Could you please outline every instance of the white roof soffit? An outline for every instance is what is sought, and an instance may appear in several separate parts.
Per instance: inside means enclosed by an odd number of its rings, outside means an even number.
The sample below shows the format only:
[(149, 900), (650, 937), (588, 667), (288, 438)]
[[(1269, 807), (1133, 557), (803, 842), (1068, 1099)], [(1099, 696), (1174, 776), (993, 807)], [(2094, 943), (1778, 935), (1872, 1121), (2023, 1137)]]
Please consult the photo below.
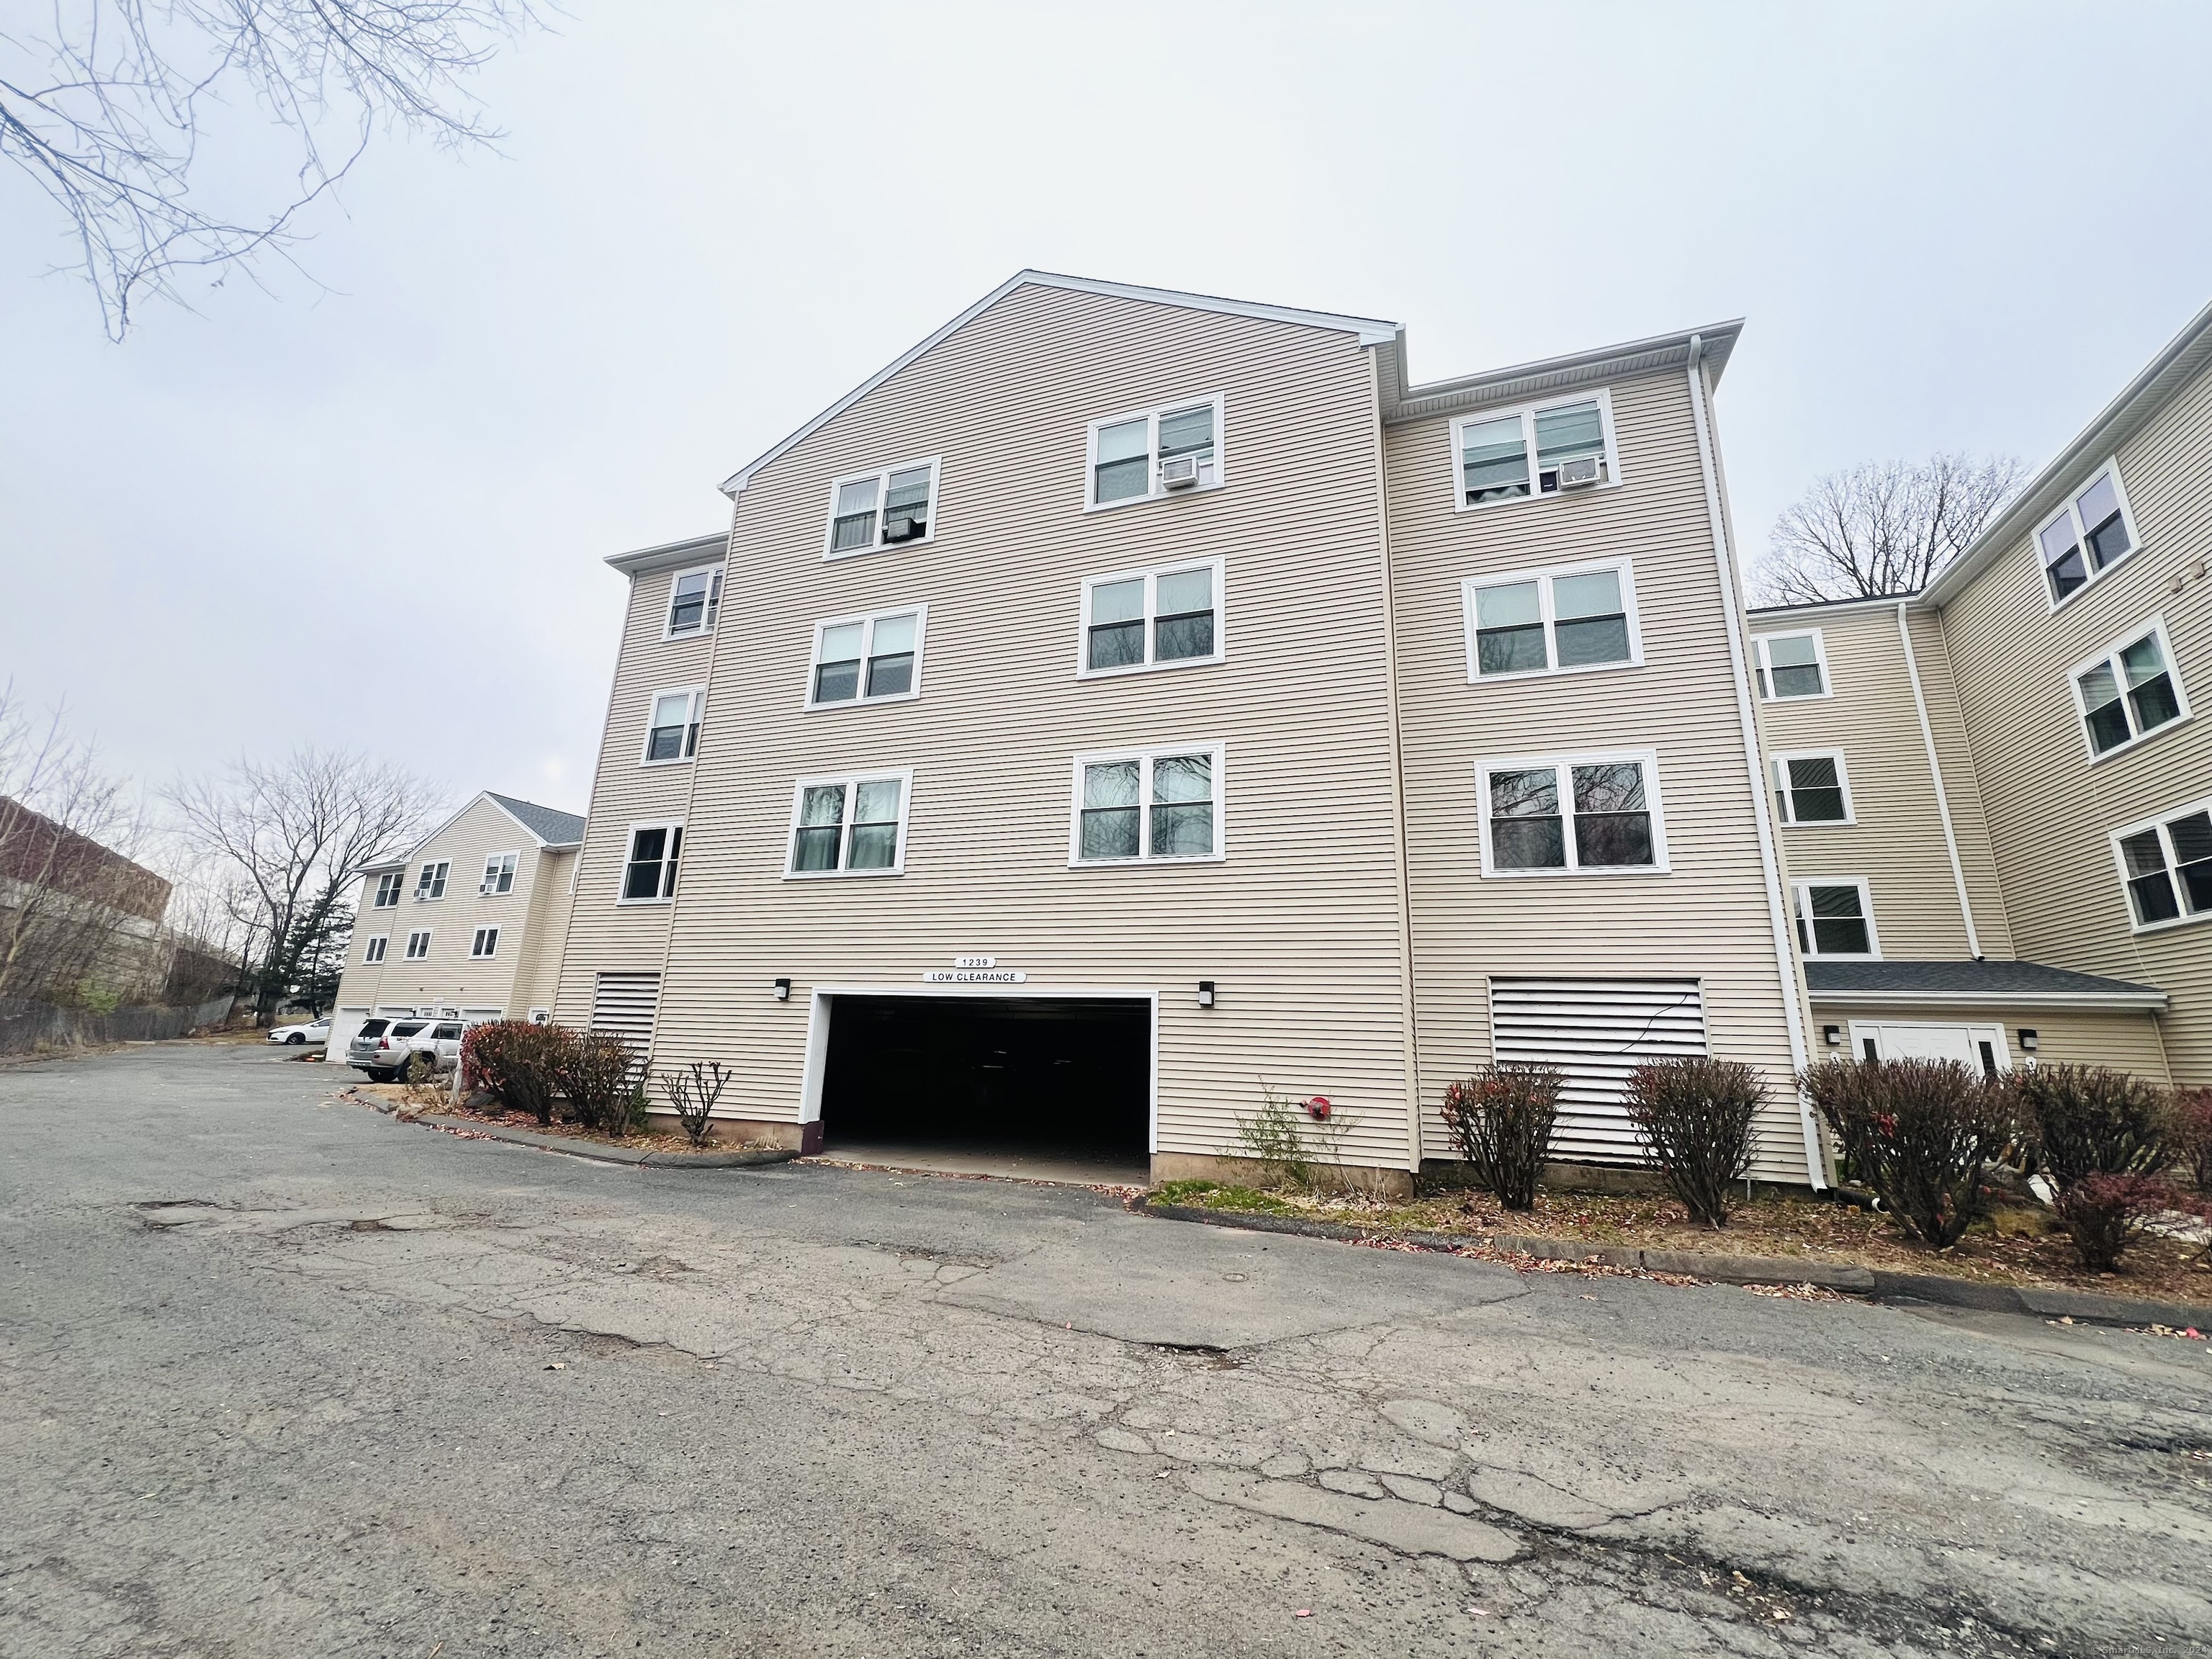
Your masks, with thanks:
[(726, 556), (728, 531), (719, 531), (710, 534), (610, 556), (604, 561), (619, 572), (633, 576), (665, 568), (712, 562)]
[(2034, 525), (2056, 507), (2083, 471), (2110, 457), (2212, 359), (2212, 304), (2208, 304), (2148, 362), (2132, 381), (2030, 483), (1965, 551), (1941, 571), (1919, 596), (1918, 603), (1940, 606), (1948, 602), (1989, 562), (2025, 537)]
[(734, 499), (753, 474), (792, 448), (977, 316), (1019, 288), (1030, 285), (1136, 300), (1178, 307), (1275, 320), (1355, 335), (1362, 346), (1390, 345), (1402, 338), (1402, 325), (1385, 320), (1246, 301), (1181, 291), (1024, 270), (994, 289), (779, 442), (729, 477), (719, 487)]
[(1389, 425), (1500, 403), (1517, 403), (1626, 376), (1687, 365), (1692, 340), (1698, 342), (1700, 355), (1717, 386), (1742, 329), (1741, 318), (1700, 328), (1419, 385), (1402, 385), (1395, 378), (1403, 374), (1404, 353), (1384, 354), (1383, 419)]

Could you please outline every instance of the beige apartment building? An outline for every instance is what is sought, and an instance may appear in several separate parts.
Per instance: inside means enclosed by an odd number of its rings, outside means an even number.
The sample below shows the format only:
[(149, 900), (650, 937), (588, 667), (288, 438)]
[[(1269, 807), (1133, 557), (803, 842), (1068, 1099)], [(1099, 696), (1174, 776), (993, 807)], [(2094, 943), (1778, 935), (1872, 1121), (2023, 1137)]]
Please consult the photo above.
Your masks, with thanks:
[(2212, 1082), (2212, 732), (2194, 723), (2191, 694), (2212, 681), (2212, 308), (2208, 307), (1921, 592), (1909, 598), (1756, 611), (1752, 619), (1770, 777), (1794, 917), (1821, 1050), (1856, 1054), (1947, 1054), (1995, 1067), (2066, 1060), (2113, 1065), (2184, 1085)]
[(478, 1022), (499, 1018), (549, 1019), (566, 930), (575, 858), (584, 836), (585, 820), (575, 815), (488, 792), (478, 794), (402, 859), (367, 869), (356, 902), (355, 931), (335, 1004), (328, 1054), (342, 1057), (347, 1042), (371, 1015), (434, 1015)]
[(1635, 1161), (1621, 1085), (1644, 1058), (1706, 1052), (1758, 1066), (1771, 1085), (1755, 1172), (1766, 1180), (1823, 1182), (1823, 1151), (1790, 1082), (1811, 1031), (1761, 750), (1759, 703), (1711, 398), (1739, 332), (1734, 323), (1479, 374), (1414, 382), (1398, 324), (1024, 271), (731, 477), (728, 532), (611, 558), (629, 585), (621, 647), (552, 1006), (561, 1022), (628, 1030), (662, 1072), (714, 1060), (734, 1071), (720, 1105), (731, 1133), (811, 1148), (1043, 1138), (1111, 1168), (1171, 1177), (1237, 1156), (1266, 1098), (1330, 1103), (1309, 1132), (1387, 1182), (1449, 1152), (1437, 1108), (1447, 1083), (1493, 1056), (1547, 1060), (1568, 1073), (1559, 1155), (1599, 1164)]

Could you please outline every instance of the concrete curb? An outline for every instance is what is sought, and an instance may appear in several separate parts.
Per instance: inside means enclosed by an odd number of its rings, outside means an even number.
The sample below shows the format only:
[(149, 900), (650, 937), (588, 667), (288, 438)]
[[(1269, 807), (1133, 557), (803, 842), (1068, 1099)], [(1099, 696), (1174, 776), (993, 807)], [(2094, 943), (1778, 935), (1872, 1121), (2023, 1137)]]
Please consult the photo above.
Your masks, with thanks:
[(1133, 1201), (1133, 1210), (1164, 1219), (1353, 1243), (1386, 1238), (1425, 1249), (1450, 1252), (1474, 1247), (1545, 1260), (1581, 1262), (1739, 1285), (1805, 1285), (1881, 1301), (1909, 1301), (2117, 1326), (2163, 1325), (2212, 1331), (2212, 1307), (2120, 1297), (2061, 1288), (2012, 1285), (1808, 1261), (1605, 1245), (1529, 1236), (1493, 1235), (1487, 1238), (1408, 1230), (1377, 1230), (1255, 1212), (1226, 1211), (1161, 1203), (1145, 1197)]
[(617, 1146), (426, 1112), (416, 1112), (402, 1116), (396, 1105), (348, 1090), (345, 1097), (400, 1120), (455, 1130), (477, 1137), (526, 1146), (599, 1162), (658, 1168), (728, 1168), (764, 1165), (795, 1160), (802, 1155), (797, 1150), (763, 1149), (722, 1152), (697, 1153), (650, 1151)]

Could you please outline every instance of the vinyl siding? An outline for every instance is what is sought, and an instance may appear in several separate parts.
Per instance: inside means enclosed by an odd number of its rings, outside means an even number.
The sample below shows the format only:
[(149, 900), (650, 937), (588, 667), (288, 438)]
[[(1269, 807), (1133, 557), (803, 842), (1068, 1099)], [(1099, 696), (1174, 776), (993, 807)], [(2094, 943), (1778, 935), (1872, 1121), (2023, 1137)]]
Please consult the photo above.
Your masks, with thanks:
[(2172, 1000), (2163, 1025), (2168, 1058), (2178, 1082), (2212, 1084), (2212, 920), (2137, 936), (2108, 838), (2113, 829), (2212, 793), (2212, 726), (2203, 712), (2127, 750), (2090, 763), (2069, 677), (2074, 665), (2155, 615), (2164, 617), (2181, 678), (2192, 700), (2212, 697), (2212, 612), (2206, 555), (2212, 550), (2212, 373), (2201, 373), (2118, 450), (2119, 466), (2142, 544), (2127, 560), (2052, 612), (2033, 546), (2026, 536), (1954, 597), (1941, 615), (1993, 841), (2014, 945), (2021, 957), (2158, 986)]
[[(1024, 992), (1104, 988), (1158, 994), (1157, 1151), (1206, 1155), (1237, 1151), (1235, 1120), (1260, 1105), (1262, 1085), (1336, 1101), (1352, 1162), (1407, 1167), (1410, 1145), (1374, 400), (1369, 359), (1349, 334), (1034, 287), (1009, 295), (753, 477), (741, 497), (654, 1049), (659, 1065), (717, 1057), (739, 1068), (722, 1109), (735, 1117), (798, 1118), (811, 991), (823, 984), (917, 994), (922, 973), (980, 953), (1029, 975)], [(1224, 743), (1224, 862), (1069, 869), (1072, 758), (1081, 750)], [(659, 966), (659, 913), (618, 915), (610, 902), (621, 824), (675, 810), (625, 763), (637, 739), (623, 724), (647, 681), (678, 682), (637, 659), (665, 653), (643, 625), (657, 605), (647, 578), (631, 610), (562, 981), (564, 1015), (602, 969)], [(1225, 557), (1224, 663), (1079, 681), (1079, 585), (1085, 577), (1197, 556)], [(1087, 423), (1123, 410), (1223, 392), (1224, 489), (1097, 512), (1083, 512)], [(912, 768), (904, 874), (793, 882), (783, 877), (794, 780), (815, 775)], [(924, 601), (930, 606), (921, 697), (899, 703), (802, 711), (815, 623), (828, 617)], [(942, 456), (933, 542), (825, 562), (821, 555), (832, 476)], [(1198, 981), (1218, 982), (1218, 1006), (1197, 1007)], [(790, 1003), (772, 999), (776, 977), (793, 980)]]
[(1848, 1029), (1851, 1021), (1952, 1024), (1996, 1024), (2002, 1026), (2012, 1063), (2017, 1067), (2027, 1057), (2019, 1042), (2022, 1028), (2038, 1032), (2039, 1048), (2033, 1058), (2045, 1066), (2068, 1063), (2108, 1066), (2127, 1071), (2163, 1085), (2170, 1082), (2156, 1015), (2145, 1012), (2076, 1012), (2040, 1008), (1938, 1009), (1903, 1004), (1871, 1008), (1828, 1006), (1815, 1000), (1814, 1014), (1820, 1024), (1844, 1027), (1846, 1044), (1835, 1048), (1816, 1044), (1816, 1054), (1827, 1057), (1848, 1056)]
[[(1686, 377), (1680, 371), (1613, 382), (1610, 390), (1623, 483), (1618, 487), (1457, 514), (1449, 421), (1440, 417), (1392, 427), (1387, 434), (1419, 1064), (1426, 1144), (1446, 1145), (1436, 1108), (1445, 1083), (1491, 1058), (1486, 1008), (1491, 976), (1699, 980), (1711, 1052), (1763, 1067), (1774, 1103), (1759, 1125), (1756, 1169), (1762, 1178), (1804, 1181), (1807, 1166), (1784, 1013), (1796, 969), (1777, 958), (1727, 630), (1740, 624), (1722, 592)], [(1482, 878), (1480, 860), (1480, 808), (1475, 767), (1481, 759), (1616, 749), (1656, 750), (1671, 874)], [(1462, 608), (1462, 579), (1626, 555), (1632, 556), (1643, 665), (1470, 685)]]
[(518, 951), (508, 1016), (526, 1019), (532, 1006), (551, 1008), (558, 985), (558, 977), (572, 898), (571, 881), (576, 854), (571, 849), (545, 849), (525, 855), (535, 860), (526, 927)]

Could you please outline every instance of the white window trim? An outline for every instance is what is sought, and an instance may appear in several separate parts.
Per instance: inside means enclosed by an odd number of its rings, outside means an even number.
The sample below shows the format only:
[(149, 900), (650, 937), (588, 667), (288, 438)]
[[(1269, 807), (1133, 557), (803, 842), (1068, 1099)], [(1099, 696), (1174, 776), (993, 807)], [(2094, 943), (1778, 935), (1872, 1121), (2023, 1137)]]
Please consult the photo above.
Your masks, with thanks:
[(514, 883), (511, 880), (507, 890), (502, 894), (495, 886), (499, 866), (510, 858), (515, 861), (514, 879), (519, 880), (520, 873), (520, 849), (490, 854), (485, 856), (484, 878), (480, 884), (479, 896), (499, 897), (512, 896)]
[[(1640, 877), (1671, 873), (1656, 749), (1634, 749), (1488, 758), (1478, 761), (1474, 769), (1480, 816), (1480, 856), (1482, 878), (1501, 879)], [(1654, 860), (1650, 865), (1582, 866), (1576, 861), (1571, 769), (1574, 766), (1635, 762), (1641, 764), (1647, 811), (1651, 821)], [(1565, 850), (1569, 862), (1562, 866), (1508, 869), (1497, 866), (1492, 859), (1490, 777), (1496, 773), (1539, 769), (1549, 767), (1556, 771), (1560, 789)]]
[[(913, 768), (884, 768), (801, 777), (794, 781), (785, 842), (785, 880), (862, 879), (902, 876), (913, 806)], [(900, 808), (893, 862), (889, 867), (854, 870), (848, 867), (859, 784), (896, 779), (900, 784)], [(795, 867), (796, 838), (805, 792), (807, 788), (842, 784), (847, 790), (845, 813), (840, 827), (839, 866), (835, 870), (802, 871)]]
[[(1844, 751), (1838, 749), (1807, 749), (1771, 752), (1769, 757), (1771, 786), (1778, 793), (1790, 796), (1791, 816), (1779, 820), (1784, 828), (1816, 830), (1856, 826), (1855, 799), (1850, 781)], [(1844, 797), (1844, 816), (1842, 819), (1802, 821), (1795, 817), (1794, 788), (1787, 782), (1784, 765), (1793, 759), (1824, 759), (1834, 762), (1838, 784)]]
[[(497, 926), (478, 927), (474, 931), (470, 954), (470, 960), (489, 960), (495, 958), (501, 930)], [(489, 942), (489, 948), (479, 950), (477, 946)]]
[[(844, 615), (823, 620), (815, 626), (800, 707), (803, 711), (840, 711), (855, 708), (879, 706), (915, 700), (921, 697), (927, 629), (927, 604), (881, 606), (868, 611)], [(865, 625), (861, 665), (863, 687), (875, 623), (883, 619), (910, 613), (915, 617), (915, 660), (910, 688), (907, 692), (872, 697), (858, 694), (853, 698), (827, 702), (816, 702), (814, 696), (824, 635), (832, 628), (858, 623)]]
[[(2101, 652), (2082, 660), (2069, 672), (2068, 684), (2088, 762), (2093, 765), (2134, 750), (2187, 724), (2192, 714), (2180, 669), (2162, 616), (2154, 616), (2125, 631)], [(2087, 729), (2087, 708), (2079, 684), (2083, 674), (2100, 665), (2111, 667), (2126, 700), (2124, 670), (2119, 661), (2119, 652), (2148, 635), (2157, 638), (2179, 711), (2178, 717), (2150, 731), (2136, 732), (2123, 743), (2101, 751), (2097, 750)], [(2135, 724), (2131, 708), (2126, 713), (2131, 732)]]
[[(723, 587), (726, 589), (726, 560), (717, 560), (708, 563), (679, 569), (672, 574), (667, 598), (663, 612), (663, 642), (709, 637), (717, 631), (721, 601), (726, 593), (717, 597), (711, 584), (711, 573), (723, 572)], [(678, 632), (673, 629), (672, 617), (678, 585), (687, 577), (702, 574), (710, 574), (709, 603), (707, 617), (698, 627)]]
[[(941, 456), (907, 459), (880, 468), (859, 471), (838, 475), (830, 482), (821, 558), (827, 562), (860, 557), (890, 548), (907, 549), (933, 544), (939, 522)], [(890, 475), (927, 466), (930, 472), (927, 528), (924, 535), (908, 541), (892, 543), (883, 538), (885, 524), (884, 507)], [(869, 545), (842, 550), (833, 549), (838, 495), (844, 485), (872, 478), (878, 482), (876, 538)]]
[[(1877, 961), (1882, 958), (1869, 882), (1863, 877), (1824, 876), (1794, 878), (1791, 883), (1793, 936), (1802, 919), (1803, 936), (1798, 949), (1804, 960)], [(1858, 890), (1869, 949), (1866, 953), (1823, 953), (1815, 949), (1816, 937), (1810, 914), (1809, 889), (1815, 887), (1853, 886)]]
[[(1118, 510), (1179, 495), (1202, 495), (1224, 488), (1227, 481), (1225, 392), (1218, 392), (1158, 402), (1091, 421), (1086, 428), (1083, 486), (1083, 511), (1088, 513)], [(1187, 410), (1210, 403), (1213, 411), (1213, 482), (1172, 491), (1161, 489), (1158, 481), (1158, 419), (1163, 414)], [(1097, 437), (1102, 429), (1143, 418), (1148, 420), (1148, 493), (1102, 503), (1096, 500)]]
[(690, 746), (689, 729), (695, 726), (703, 728), (703, 684), (663, 687), (652, 691), (647, 696), (639, 764), (641, 768), (658, 769), (690, 765), (696, 757), (696, 750), (659, 761), (649, 757), (654, 712), (661, 698), (686, 695), (691, 699), (690, 715), (686, 723), (686, 745)]
[[(1076, 676), (1079, 679), (1105, 678), (1178, 670), (1218, 664), (1226, 659), (1225, 556), (1217, 555), (1136, 568), (1081, 579), (1076, 652)], [(1211, 568), (1214, 621), (1214, 649), (1210, 654), (1163, 662), (1152, 661), (1158, 578), (1202, 568)], [(1146, 661), (1095, 670), (1088, 666), (1088, 638), (1091, 623), (1092, 596), (1097, 586), (1142, 578), (1146, 581), (1144, 623)]]
[[(636, 835), (640, 830), (660, 829), (674, 831), (684, 829), (684, 822), (679, 818), (632, 821), (626, 828), (617, 871), (617, 906), (640, 908), (672, 905), (675, 900), (672, 894), (663, 894), (649, 898), (631, 898), (625, 896), (628, 872)], [(680, 851), (677, 860), (680, 875), (684, 856)], [(662, 884), (665, 884), (665, 866), (667, 860), (664, 857)]]
[[(1448, 422), (1448, 474), (1455, 513), (1478, 513), (1607, 491), (1620, 487), (1624, 480), (1608, 387), (1600, 387), (1523, 404), (1487, 409), (1462, 415)], [(1543, 493), (1539, 489), (1534, 419), (1538, 414), (1569, 405), (1593, 402), (1598, 405), (1604, 442), (1607, 477), (1603, 483), (1585, 488)], [(1483, 424), (1515, 416), (1521, 418), (1531, 488), (1529, 495), (1475, 503), (1466, 502), (1461, 433), (1465, 426)]]
[[(415, 901), (420, 902), (442, 902), (446, 896), (445, 891), (434, 890), (439, 888), (451, 890), (451, 860), (425, 860), (416, 867), (416, 884), (411, 893)], [(425, 884), (422, 880), (422, 871), (434, 868), (439, 872), (431, 884)]]
[[(1227, 860), (1225, 742), (1157, 743), (1140, 747), (1087, 751), (1075, 755), (1072, 759), (1068, 852), (1068, 868), (1088, 870), (1169, 867), (1221, 863)], [(1157, 856), (1147, 851), (1128, 859), (1084, 859), (1080, 851), (1083, 775), (1086, 765), (1133, 761), (1139, 763), (1140, 847), (1150, 848), (1152, 776), (1152, 763), (1157, 758), (1200, 754), (1210, 757), (1213, 793), (1213, 852), (1206, 855)]]
[[(432, 947), (434, 930), (427, 929), (410, 930), (403, 955), (403, 961), (413, 962), (428, 960)], [(419, 955), (411, 951), (413, 941), (417, 936), (423, 939), (423, 950)]]
[[(1466, 666), (1469, 684), (1486, 684), (1571, 674), (1615, 671), (1642, 666), (1644, 663), (1632, 557), (1624, 556), (1464, 578), (1462, 583), (1462, 614)], [(1558, 666), (1554, 628), (1553, 580), (1613, 569), (1619, 574), (1628, 632), (1630, 655), (1621, 661)], [(1547, 667), (1486, 675), (1480, 672), (1476, 592), (1532, 581), (1538, 585)]]
[[(2181, 879), (2180, 861), (2176, 856), (2166, 825), (2172, 820), (2212, 810), (2212, 797), (2205, 797), (2172, 807), (2116, 829), (2109, 835), (2110, 844), (2120, 884), (2120, 896), (2132, 934), (2160, 933), (2212, 921), (2212, 910), (2193, 913), (2188, 909)], [(2138, 920), (2131, 896), (2129, 871), (2121, 842), (2127, 838), (2151, 830), (2157, 831), (2169, 881), (2174, 889), (2177, 903), (2182, 906), (2181, 913), (2173, 918), (2146, 923)]]
[[(373, 909), (398, 908), (407, 894), (407, 870), (379, 873), (377, 891), (372, 897), (369, 908)], [(391, 890), (392, 896), (389, 900), (383, 899), (384, 883), (388, 880), (392, 884)]]
[[(2053, 613), (2089, 592), (2103, 576), (2134, 561), (2142, 550), (2142, 543), (2116, 455), (2080, 473), (2080, 482), (2068, 491), (2060, 509), (2046, 514), (2034, 525), (2030, 535), (2031, 562), (2048, 611)], [(2076, 510), (2075, 502), (2102, 475), (2111, 477), (2130, 544), (2129, 550), (2111, 566), (2096, 567), (2089, 556), (2085, 527)], [(2085, 581), (2063, 599), (2053, 593), (2041, 544), (2043, 532), (2061, 518), (2071, 518), (2085, 569)]]
[[(1753, 635), (1757, 654), (1757, 682), (1761, 702), (1795, 703), (1810, 702), (1832, 697), (1835, 692), (1833, 678), (1825, 649), (1824, 631), (1819, 627), (1774, 630)], [(1823, 689), (1819, 693), (1778, 696), (1772, 691), (1773, 682), (1769, 646), (1770, 641), (1808, 636), (1813, 640)]]
[(365, 939), (362, 965), (376, 965), (385, 962), (388, 951), (389, 934), (368, 935)]

